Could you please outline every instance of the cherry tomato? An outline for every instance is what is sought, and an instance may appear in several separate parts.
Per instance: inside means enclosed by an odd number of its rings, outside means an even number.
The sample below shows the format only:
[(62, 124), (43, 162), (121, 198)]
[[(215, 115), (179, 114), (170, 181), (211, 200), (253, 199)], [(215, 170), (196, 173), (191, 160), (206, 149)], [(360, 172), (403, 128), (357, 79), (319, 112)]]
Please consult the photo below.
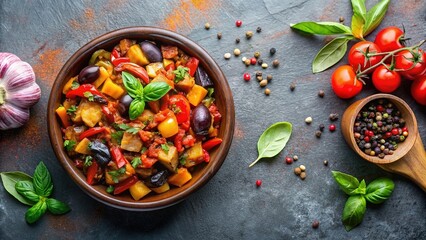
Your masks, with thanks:
[[(367, 41), (362, 41), (353, 45), (348, 54), (348, 60), (349, 64), (353, 67), (355, 71), (361, 70), (362, 71), (376, 64), (382, 60), (383, 56), (368, 56), (368, 55), (376, 53), (380, 53), (381, 51), (380, 49), (375, 43)], [(372, 70), (368, 72), (371, 74)]]
[(423, 50), (419, 49), (414, 50), (410, 52), (409, 50), (404, 50), (398, 53), (395, 58), (395, 65), (396, 69), (398, 69), (405, 70), (400, 72), (403, 77), (410, 80), (414, 80), (423, 75), (426, 73), (426, 54)]
[(361, 81), (357, 79), (354, 69), (349, 65), (344, 65), (337, 68), (333, 73), (331, 77), (331, 85), (334, 92), (338, 97), (345, 99), (351, 98), (359, 94), (362, 89), (363, 85)]
[(424, 76), (414, 81), (411, 87), (411, 93), (413, 97), (418, 103), (422, 105), (426, 105), (426, 76)]
[(175, 95), (170, 96), (169, 102), (169, 106), (171, 110), (175, 112), (175, 114), (178, 124), (184, 123), (185, 122), (189, 120), (190, 112), (190, 106), (189, 102), (186, 98), (186, 97), (182, 95), (177, 94)]
[(391, 70), (388, 69), (389, 66), (387, 66), (381, 65), (375, 69), (372, 75), (372, 80), (373, 84), (378, 91), (386, 93), (390, 93), (394, 91), (400, 86), (401, 80), (400, 74), (398, 72)]
[(378, 45), (380, 49), (380, 50), (384, 52), (388, 52), (396, 50), (401, 48), (404, 47), (404, 31), (399, 28), (394, 26), (390, 26), (383, 29), (378, 33), (375, 39), (374, 43)]

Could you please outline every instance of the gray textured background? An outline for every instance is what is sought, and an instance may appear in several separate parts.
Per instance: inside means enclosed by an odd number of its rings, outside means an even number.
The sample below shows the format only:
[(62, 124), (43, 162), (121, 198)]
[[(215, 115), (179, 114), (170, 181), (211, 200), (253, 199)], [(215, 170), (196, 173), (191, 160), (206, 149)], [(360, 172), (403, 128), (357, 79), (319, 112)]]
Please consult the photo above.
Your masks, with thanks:
[[(334, 133), (325, 131), (321, 139), (315, 139), (314, 132), (320, 123), (329, 124), (328, 115), (332, 112), (342, 113), (350, 103), (375, 92), (370, 83), (356, 99), (345, 101), (334, 96), (329, 85), (331, 70), (315, 75), (311, 74), (311, 61), (326, 39), (319, 37), (304, 37), (291, 31), (288, 24), (306, 20), (337, 21), (341, 15), (350, 23), (351, 11), (350, 1), (327, 0), (285, 1), (278, 0), (192, 1), (181, 0), (133, 1), (41, 1), (4, 1), (0, 2), (0, 52), (13, 52), (34, 67), (42, 93), (42, 100), (33, 107), (31, 121), (20, 129), (0, 132), (0, 171), (23, 171), (31, 174), (39, 161), (44, 161), (52, 173), (55, 186), (54, 197), (69, 203), (73, 211), (63, 216), (46, 215), (34, 225), (26, 225), (24, 215), (27, 207), (22, 205), (0, 188), (0, 239), (59, 239), (95, 239), (132, 237), (152, 239), (319, 239), (426, 239), (426, 193), (406, 179), (385, 172), (372, 164), (365, 162), (347, 147), (340, 132), (340, 123)], [(141, 25), (158, 26), (184, 34), (205, 48), (217, 61), (226, 75), (234, 95), (236, 110), (236, 126), (233, 144), (225, 162), (215, 177), (202, 189), (180, 204), (164, 210), (144, 213), (133, 213), (112, 209), (93, 200), (80, 190), (64, 172), (52, 151), (46, 129), (46, 108), (50, 89), (57, 73), (73, 52), (93, 38), (114, 29)], [(331, 170), (339, 170), (370, 181), (379, 176), (390, 176), (396, 183), (395, 192), (389, 200), (378, 206), (368, 205), (362, 225), (347, 233), (341, 223), (341, 215), (346, 197), (338, 188), (331, 176)], [(404, 24), (413, 44), (426, 37), (426, 2), (421, 0), (391, 1), (388, 12), (380, 27)], [(268, 63), (272, 60), (267, 53), (272, 46), (278, 49), (275, 57), (281, 61), (280, 68), (263, 70), (275, 77), (268, 87), (272, 90), (271, 96), (265, 96), (255, 80), (245, 83), (241, 77), (247, 70), (253, 75), (258, 66), (246, 69), (239, 58), (233, 57), (228, 61), (223, 59), (224, 52), (232, 52), (235, 47), (241, 48), (242, 55), (250, 56), (256, 51), (260, 51)], [(259, 136), (267, 126), (278, 121), (293, 122), (294, 131), (290, 141), (282, 153), (273, 160), (260, 162), (250, 170), (247, 165), (257, 157), (256, 143)], [(416, 114), (423, 142), (426, 142), (426, 109), (416, 104), (409, 94), (409, 84), (404, 84), (395, 94), (405, 99)], [(306, 165), (308, 178), (303, 182), (292, 173), (295, 164), (289, 166), (283, 163), (284, 156), (295, 154), (301, 159), (296, 163)], [(260, 34), (255, 33), (251, 40), (245, 40), (244, 33), (248, 30), (254, 31), (259, 26), (263, 28)], [(311, 224), (317, 218), (320, 222), (320, 229), (312, 229)], [(315, 119), (309, 127), (303, 121), (309, 115)], [(323, 88), (326, 95), (323, 99), (317, 98), (317, 91)], [(241, 28), (235, 28), (235, 19), (244, 20)], [(263, 185), (259, 188), (254, 187), (256, 179), (263, 179)], [(295, 82), (297, 86), (294, 92), (289, 91), (290, 82)], [(208, 31), (203, 28), (207, 21), (213, 27)], [(223, 38), (218, 42), (216, 32), (222, 32)], [(242, 38), (239, 46), (234, 43), (235, 37)], [(327, 159), (330, 163), (327, 168), (321, 163)], [(369, 7), (378, 1), (367, 1)], [(374, 40), (375, 31), (367, 39)]]

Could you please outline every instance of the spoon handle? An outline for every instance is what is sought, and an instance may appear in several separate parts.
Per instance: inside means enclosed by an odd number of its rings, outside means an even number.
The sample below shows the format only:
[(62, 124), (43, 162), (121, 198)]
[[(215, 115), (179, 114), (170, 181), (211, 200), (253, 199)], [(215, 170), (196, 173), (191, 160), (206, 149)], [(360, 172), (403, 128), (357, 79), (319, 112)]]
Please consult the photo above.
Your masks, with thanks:
[(380, 167), (387, 171), (395, 173), (400, 174), (412, 180), (413, 181), (426, 192), (426, 152), (419, 133), (416, 137), (416, 141), (411, 149), (405, 156), (398, 160), (394, 162), (386, 164), (376, 164)]

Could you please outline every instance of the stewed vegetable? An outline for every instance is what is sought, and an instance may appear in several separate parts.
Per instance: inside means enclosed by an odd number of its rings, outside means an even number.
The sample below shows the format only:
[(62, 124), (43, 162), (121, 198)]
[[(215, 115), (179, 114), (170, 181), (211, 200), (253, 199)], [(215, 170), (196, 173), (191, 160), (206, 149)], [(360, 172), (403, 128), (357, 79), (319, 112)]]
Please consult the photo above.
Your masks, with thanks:
[(87, 66), (81, 70), (79, 74), (69, 79), (63, 88), (64, 100), (57, 113), (63, 129), (64, 148), (77, 167), (86, 175), (87, 183), (92, 185), (103, 184), (107, 186), (107, 192), (116, 195), (128, 191), (136, 201), (152, 192), (159, 194), (169, 190), (170, 186), (180, 187), (190, 181), (196, 166), (209, 163), (210, 157), (208, 151), (222, 142), (218, 135), (221, 119), (221, 115), (215, 103), (213, 84), (207, 73), (201, 67), (197, 58), (189, 56), (176, 47), (149, 41), (138, 42), (130, 39), (123, 39), (112, 49), (101, 49), (94, 52)]

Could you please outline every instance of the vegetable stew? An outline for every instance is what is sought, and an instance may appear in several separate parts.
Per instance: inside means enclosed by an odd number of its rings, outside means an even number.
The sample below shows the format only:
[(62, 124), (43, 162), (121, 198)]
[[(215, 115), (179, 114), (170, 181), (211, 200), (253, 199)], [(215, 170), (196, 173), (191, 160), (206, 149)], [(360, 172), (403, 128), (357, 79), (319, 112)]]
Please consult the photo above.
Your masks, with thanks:
[(87, 183), (91, 185), (104, 184), (107, 192), (116, 195), (129, 191), (136, 202), (151, 192), (159, 194), (167, 191), (172, 187), (181, 187), (190, 181), (197, 165), (208, 164), (210, 157), (208, 151), (221, 144), (222, 140), (217, 136), (222, 116), (215, 104), (213, 83), (199, 63), (199, 59), (188, 55), (177, 47), (148, 41), (139, 42), (129, 39), (123, 39), (112, 49), (100, 49), (94, 52), (87, 66), (81, 70), (79, 74), (69, 79), (63, 88), (64, 99), (62, 105), (57, 108), (56, 113), (62, 125), (64, 144), (64, 148), (77, 167), (85, 174)]

